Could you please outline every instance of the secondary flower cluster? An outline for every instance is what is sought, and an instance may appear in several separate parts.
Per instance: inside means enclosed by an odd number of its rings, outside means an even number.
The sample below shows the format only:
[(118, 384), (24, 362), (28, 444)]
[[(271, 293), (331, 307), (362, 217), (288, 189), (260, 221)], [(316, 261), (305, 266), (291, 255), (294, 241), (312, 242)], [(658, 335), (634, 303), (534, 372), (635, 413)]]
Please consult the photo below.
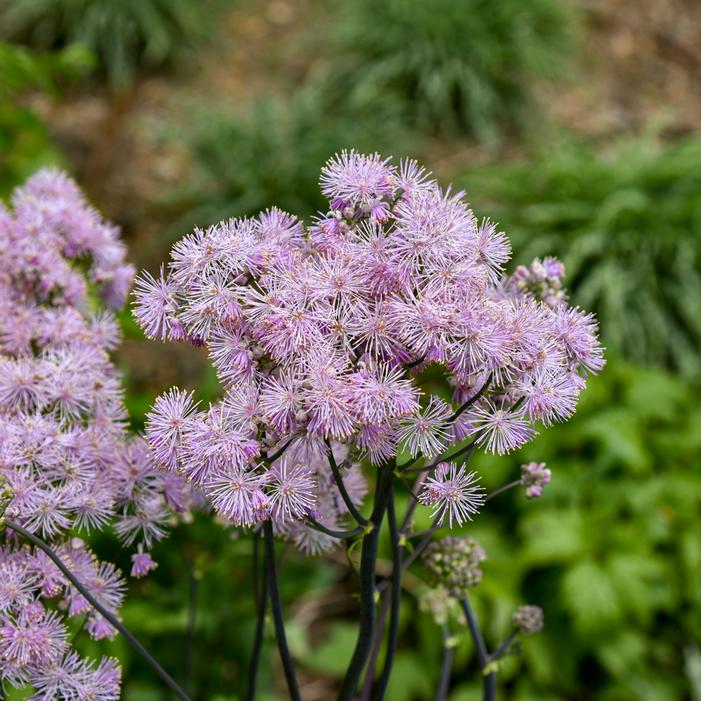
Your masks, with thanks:
[[(2, 512), (51, 544), (78, 577), (107, 609), (117, 612), (125, 592), (122, 578), (111, 564), (98, 562), (75, 533), (113, 526), (124, 543), (138, 545), (132, 574), (141, 575), (154, 566), (145, 550), (162, 536), (173, 511), (186, 508), (188, 487), (180, 477), (156, 472), (145, 441), (127, 435), (120, 378), (107, 353), (120, 340), (116, 320), (107, 312), (92, 313), (98, 293), (114, 309), (123, 304), (133, 274), (130, 266), (124, 263), (124, 250), (115, 230), (88, 205), (74, 183), (59, 172), (42, 170), (12, 195), (12, 211), (0, 206), (0, 479), (5, 497)], [(110, 660), (93, 668), (69, 650), (67, 618), (85, 615), (85, 630), (96, 640), (116, 632), (63, 577), (43, 552), (24, 546), (6, 528), (0, 544), (0, 678), (14, 685), (30, 682), (38, 691), (38, 698), (118, 698), (119, 672)]]
[(547, 468), (545, 463), (530, 462), (521, 466), (521, 482), (524, 488), (525, 494), (528, 499), (533, 499), (541, 496), (544, 488), (551, 480), (551, 471)]
[[(173, 247), (170, 264), (157, 278), (144, 274), (137, 284), (135, 315), (148, 337), (206, 345), (225, 390), (223, 400), (207, 409), (196, 407), (190, 396), (174, 389), (160, 398), (152, 410), (146, 432), (157, 461), (200, 485), (222, 516), (246, 526), (271, 517), (281, 530), (294, 520), (297, 534), (311, 514), (324, 525), (333, 525), (346, 513), (331, 484), (327, 493), (328, 459), (393, 464), (398, 455), (409, 454), (416, 460), (436, 458), (464, 438), (491, 452), (504, 453), (520, 447), (536, 434), (535, 426), (569, 418), (588, 375), (603, 366), (595, 319), (563, 301), (553, 305), (544, 286), (517, 284), (503, 272), (510, 255), (508, 240), (488, 221), (479, 223), (459, 192), (443, 191), (415, 161), (393, 165), (376, 154), (367, 156), (350, 151), (331, 159), (322, 170), (321, 185), (330, 207), (307, 228), (295, 217), (273, 208), (254, 218), (228, 220), (185, 237)], [(464, 465), (441, 467), (420, 498), (451, 524), (469, 518), (482, 499)], [(453, 385), (453, 403), (427, 393), (414, 379), (431, 365)], [(560, 278), (556, 262), (548, 259), (548, 279)]]
[(458, 537), (448, 536), (429, 544), (423, 555), (423, 561), (431, 575), (435, 586), (446, 591), (447, 595), (457, 599), (464, 596), (470, 588), (477, 586), (482, 581), (482, 571), (480, 565), (486, 558), (485, 552), (478, 542), (472, 537)]
[(540, 607), (533, 605), (522, 605), (516, 610), (512, 616), (512, 622), (520, 633), (524, 635), (528, 635), (539, 632), (543, 629), (544, 623), (544, 618), (543, 611)]

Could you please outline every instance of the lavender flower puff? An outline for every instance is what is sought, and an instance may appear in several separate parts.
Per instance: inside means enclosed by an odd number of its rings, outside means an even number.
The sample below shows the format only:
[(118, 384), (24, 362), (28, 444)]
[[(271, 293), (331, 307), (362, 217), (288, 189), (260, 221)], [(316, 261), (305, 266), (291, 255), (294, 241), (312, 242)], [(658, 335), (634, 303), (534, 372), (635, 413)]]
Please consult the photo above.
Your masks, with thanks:
[[(149, 414), (146, 433), (154, 457), (163, 467), (185, 477), (203, 491), (220, 515), (235, 525), (250, 527), (272, 518), (276, 532), (311, 553), (331, 548), (334, 541), (305, 523), (311, 514), (327, 528), (342, 527), (348, 511), (330, 474), (329, 461), (346, 462), (344, 478), (351, 486), (353, 502), (359, 504), (366, 490), (359, 464), (364, 459), (375, 465), (392, 464), (405, 452), (414, 460), (439, 458), (458, 441), (471, 440), (477, 448), (501, 454), (517, 449), (536, 436), (537, 427), (569, 418), (588, 375), (599, 371), (604, 363), (594, 318), (567, 304), (561, 281), (565, 270), (555, 258), (538, 261), (509, 277), (504, 270), (511, 254), (508, 240), (491, 221), (479, 222), (460, 193), (444, 190), (414, 161), (393, 162), (378, 155), (344, 151), (323, 166), (320, 182), (329, 207), (307, 227), (294, 216), (273, 208), (253, 218), (229, 219), (207, 229), (197, 229), (174, 245), (169, 263), (154, 276), (144, 272), (136, 283), (134, 314), (147, 337), (204, 344), (219, 375), (225, 398), (209, 407), (196, 406), (191, 395), (174, 388), (160, 397)], [(448, 526), (471, 519), (484, 498), (475, 475), (459, 464), (439, 468), (427, 481), (419, 498)], [(440, 369), (454, 390), (452, 402), (431, 394), (414, 379), (430, 365)]]
[[(113, 311), (122, 307), (134, 276), (116, 229), (93, 210), (71, 179), (57, 171), (44, 169), (11, 195), (11, 211), (0, 206), (0, 489), (0, 511), (47, 542), (105, 608), (116, 614), (124, 599), (125, 584), (114, 565), (98, 561), (80, 538), (68, 536), (72, 531), (85, 532), (113, 528), (125, 546), (138, 545), (133, 574), (140, 577), (155, 565), (146, 551), (165, 534), (165, 526), (175, 512), (188, 509), (190, 489), (182, 478), (158, 471), (144, 440), (127, 434), (120, 377), (108, 354), (119, 344), (120, 333), (112, 312), (99, 309), (99, 298)], [(120, 672), (114, 660), (105, 657), (98, 664), (84, 659), (69, 648), (67, 619), (85, 615), (85, 631), (95, 640), (112, 637), (116, 632), (67, 581), (42, 550), (20, 545), (7, 528), (0, 537), (0, 681), (15, 686), (31, 683), (38, 698), (111, 700), (119, 698)]]

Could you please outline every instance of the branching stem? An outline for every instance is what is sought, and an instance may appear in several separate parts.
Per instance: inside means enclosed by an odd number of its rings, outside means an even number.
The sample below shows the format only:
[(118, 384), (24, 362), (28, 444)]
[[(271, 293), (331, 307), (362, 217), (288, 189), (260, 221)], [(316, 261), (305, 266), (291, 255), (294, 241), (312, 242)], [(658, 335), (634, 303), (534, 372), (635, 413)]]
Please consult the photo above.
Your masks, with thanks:
[(400, 535), (397, 523), (394, 499), (394, 493), (390, 491), (387, 507), (388, 522), (393, 565), (390, 588), (390, 615), (387, 646), (383, 668), (372, 697), (372, 701), (382, 701), (385, 697), (391, 674), (398, 640), (401, 600), (402, 589), (401, 582), (403, 570), (401, 556)]
[(358, 523), (364, 526), (368, 524), (368, 520), (362, 515), (356, 507), (347, 491), (339, 468), (335, 460), (330, 442), (326, 440), (329, 464), (341, 496), (349, 512)]
[(466, 595), (460, 599), (460, 603), (466, 618), (471, 635), (474, 641), (483, 678), (483, 701), (495, 701), (496, 697), (496, 671), (488, 669), (491, 661), (476, 617), (472, 608)]
[(173, 693), (183, 701), (191, 701), (186, 693), (164, 669), (120, 620), (103, 606), (73, 574), (49, 545), (36, 535), (31, 533), (11, 519), (5, 518), (3, 524), (32, 543), (47, 555), (67, 579), (99, 614), (105, 618), (112, 626), (120, 632), (129, 643), (146, 661)]
[(360, 602), (361, 606), (359, 632), (355, 648), (338, 697), (338, 701), (351, 701), (355, 695), (361, 675), (367, 661), (374, 635), (376, 618), (375, 603), (375, 575), (379, 535), (393, 481), (393, 465), (386, 464), (379, 467), (374, 506), (370, 521), (373, 526), (372, 530), (363, 537), (360, 570)]

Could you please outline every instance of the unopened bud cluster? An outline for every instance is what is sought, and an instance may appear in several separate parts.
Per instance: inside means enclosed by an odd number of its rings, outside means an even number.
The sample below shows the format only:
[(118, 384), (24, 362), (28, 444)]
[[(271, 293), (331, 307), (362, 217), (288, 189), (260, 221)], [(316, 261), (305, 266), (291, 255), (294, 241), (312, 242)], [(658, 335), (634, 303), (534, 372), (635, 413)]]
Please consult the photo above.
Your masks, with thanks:
[(511, 279), (512, 284), (521, 291), (529, 293), (551, 308), (559, 306), (566, 302), (568, 296), (562, 285), (562, 279), (565, 275), (564, 265), (554, 257), (546, 257), (542, 261), (538, 258), (534, 259), (529, 266), (520, 265), (516, 269)]
[(551, 481), (551, 471), (546, 467), (546, 463), (541, 463), (531, 462), (521, 466), (521, 481), (524, 488), (526, 497), (530, 499), (538, 498), (542, 495), (544, 487)]
[(521, 605), (514, 613), (512, 617), (512, 621), (520, 633), (524, 635), (532, 634), (541, 631), (544, 625), (544, 618), (542, 609), (534, 605)]
[(454, 537), (450, 536), (432, 543), (428, 546), (423, 556), (424, 563), (430, 572), (436, 586), (443, 587), (450, 596), (457, 598), (464, 596), (468, 589), (476, 586), (481, 582), (482, 574), (480, 563), (486, 559), (485, 551), (473, 537)]

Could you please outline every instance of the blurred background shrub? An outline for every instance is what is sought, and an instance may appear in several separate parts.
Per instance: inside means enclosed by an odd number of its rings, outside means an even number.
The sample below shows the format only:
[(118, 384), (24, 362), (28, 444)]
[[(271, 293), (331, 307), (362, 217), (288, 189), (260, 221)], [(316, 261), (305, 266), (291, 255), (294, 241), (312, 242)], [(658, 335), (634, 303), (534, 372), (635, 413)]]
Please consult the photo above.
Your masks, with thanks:
[(173, 194), (173, 199), (187, 212), (186, 221), (178, 221), (179, 234), (196, 224), (213, 223), (228, 217), (253, 215), (274, 204), (285, 210), (306, 218), (316, 214), (324, 202), (318, 183), (320, 169), (330, 156), (344, 148), (395, 153), (398, 157), (408, 154), (407, 131), (398, 123), (392, 106), (380, 103), (371, 111), (347, 106), (335, 109), (329, 104), (324, 93), (314, 86), (297, 93), (291, 100), (261, 99), (237, 119), (221, 108), (201, 111), (193, 123), (182, 130), (184, 140), (191, 151), (196, 169), (191, 180), (183, 190)]
[[(498, 0), (355, 0), (346, 4), (318, 0), (0, 0), (0, 163), (0, 195), (41, 164), (61, 162), (78, 174), (100, 208), (124, 226), (133, 260), (154, 267), (176, 237), (224, 217), (244, 215), (275, 205), (311, 217), (320, 205), (318, 167), (343, 147), (419, 157), (445, 182), (464, 187), (478, 215), (495, 218), (513, 241), (515, 262), (554, 252), (564, 259), (574, 302), (597, 310), (609, 351), (610, 365), (588, 388), (574, 420), (549, 429), (521, 455), (475, 463), (490, 488), (516, 478), (521, 461), (549, 461), (554, 481), (536, 504), (515, 491), (499, 496), (470, 528), (489, 553), (476, 603), (492, 645), (503, 635), (514, 607), (526, 601), (545, 608), (546, 630), (503, 663), (504, 698), (520, 701), (658, 701), (701, 700), (701, 535), (699, 531), (701, 422), (699, 244), (701, 213), (701, 100), (697, 100), (701, 6), (691, 0), (570, 2)], [(221, 701), (241, 699), (253, 623), (250, 543), (200, 515), (157, 547), (158, 571), (133, 587), (124, 619), (192, 689), (196, 698)], [(283, 583), (291, 646), (300, 662), (305, 701), (328, 700), (352, 646), (355, 577), (344, 557), (332, 563), (285, 554)], [(138, 428), (154, 396), (175, 383), (196, 389), (203, 402), (217, 397), (217, 383), (200, 351), (144, 342), (126, 315), (121, 361), (131, 380), (126, 404)], [(402, 619), (401, 646), (390, 701), (427, 701), (435, 696), (441, 632), (417, 606)], [(109, 87), (131, 89), (116, 121), (114, 94), (71, 90), (73, 40), (90, 48)], [(118, 640), (101, 648), (120, 657), (126, 668), (126, 701), (157, 701), (167, 698), (149, 671)], [(463, 639), (456, 650), (454, 701), (477, 700), (472, 647)], [(262, 701), (285, 699), (271, 638), (265, 649)], [(660, 105), (668, 106), (664, 130), (650, 130)], [(185, 74), (155, 70), (183, 62), (199, 66)], [(419, 577), (408, 577), (407, 597), (422, 593)], [(117, 544), (106, 538), (94, 544), (112, 558)], [(84, 167), (105, 144), (97, 168)], [(430, 525), (422, 512), (416, 528)]]
[(214, 8), (214, 0), (0, 0), (0, 38), (44, 50), (61, 49), (76, 42), (95, 54), (100, 73), (113, 88), (125, 88), (134, 81), (139, 71), (179, 65), (199, 44), (208, 39), (207, 29), (211, 29), (211, 14)]
[(52, 53), (35, 53), (23, 47), (0, 41), (0, 197), (6, 196), (10, 190), (41, 166), (49, 164), (59, 164), (62, 160), (44, 122), (31, 107), (22, 103), (22, 98), (30, 89), (57, 94), (59, 81), (71, 80), (88, 73), (92, 65), (91, 55), (78, 46), (69, 46), (60, 51)]
[(494, 141), (499, 134), (521, 129), (533, 121), (537, 104), (534, 97), (539, 79), (565, 76), (565, 66), (571, 57), (575, 15), (573, 7), (557, 0), (498, 0), (434, 0), (428, 3), (409, 0), (357, 0), (340, 5), (336, 10), (338, 17), (331, 30), (331, 59), (327, 68), (329, 82), (342, 100), (363, 105), (378, 105), (394, 102), (407, 122), (429, 132), (465, 133), (480, 140)]

